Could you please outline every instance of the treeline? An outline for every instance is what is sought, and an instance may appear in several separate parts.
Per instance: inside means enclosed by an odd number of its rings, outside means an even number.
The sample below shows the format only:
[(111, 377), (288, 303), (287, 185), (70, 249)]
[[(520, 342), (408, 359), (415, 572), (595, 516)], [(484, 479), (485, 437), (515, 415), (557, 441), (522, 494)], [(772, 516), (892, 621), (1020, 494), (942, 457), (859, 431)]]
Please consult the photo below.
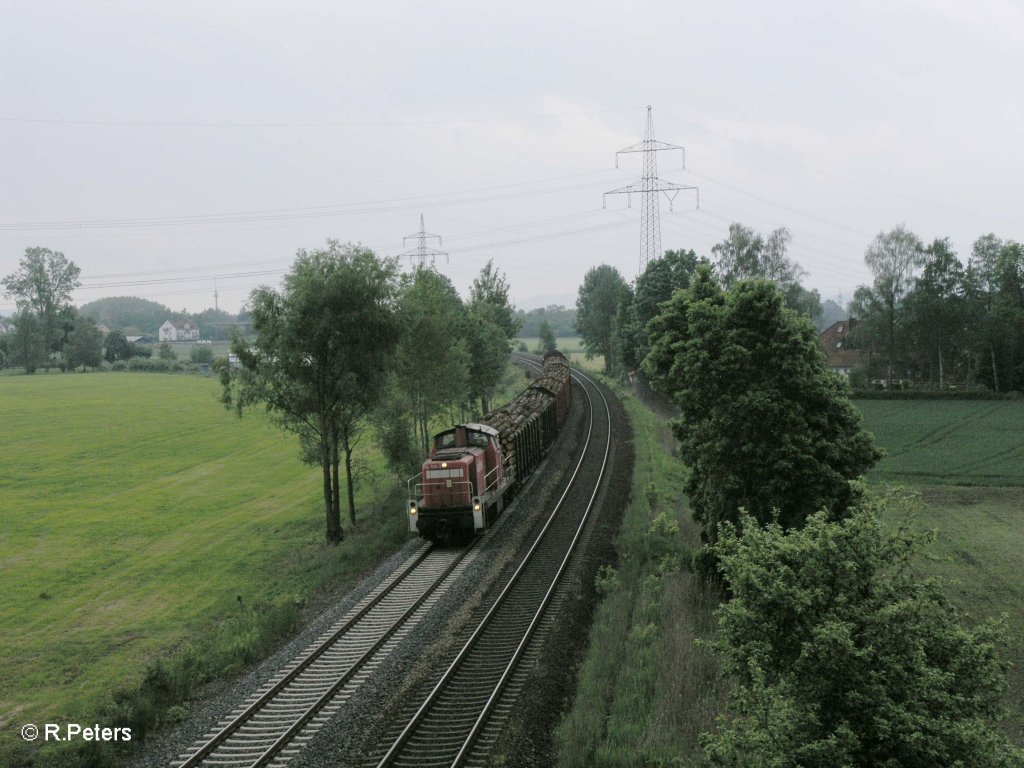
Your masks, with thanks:
[(21, 365), (29, 375), (40, 367), (58, 363), (62, 368), (98, 367), (102, 360), (103, 335), (94, 321), (81, 315), (71, 303), (71, 293), (79, 284), (80, 269), (62, 253), (39, 247), (29, 247), (20, 261), (19, 270), (3, 278), (4, 295), (15, 298), (17, 311), (13, 318), (14, 332), (0, 335), (0, 365)]
[(407, 476), (427, 449), (433, 421), (440, 416), (453, 421), (489, 410), (491, 398), (503, 374), (518, 326), (509, 302), (507, 279), (489, 262), (473, 282), (468, 301), (463, 302), (450, 280), (429, 267), (399, 274), (397, 260), (382, 259), (366, 248), (329, 241), (326, 249), (299, 252), (281, 291), (258, 287), (249, 297), (254, 338), (236, 333), (231, 349), (239, 364), (220, 367), (224, 403), (241, 414), (247, 407), (265, 407), (279, 426), (298, 435), (304, 460), (321, 468), (327, 541), (334, 543), (345, 537), (341, 522), (342, 465), (350, 522), (355, 522), (353, 453), (370, 430), (394, 472)]
[(136, 297), (106, 297), (83, 304), (78, 313), (114, 330), (121, 330), (127, 336), (147, 335), (156, 337), (160, 326), (167, 320), (193, 322), (199, 329), (201, 339), (225, 340), (230, 338), (230, 329), (233, 325), (245, 323), (248, 319), (248, 312), (237, 315), (210, 307), (198, 313), (189, 313), (184, 310), (175, 311), (160, 303)]
[(878, 235), (866, 251), (865, 260), (875, 276), (871, 285), (858, 287), (849, 310), (859, 321), (853, 329), (853, 341), (868, 355), (870, 375), (885, 379), (890, 386), (896, 381), (909, 381), (943, 388), (952, 385), (982, 385), (997, 392), (1024, 391), (1024, 245), (988, 234), (976, 239), (966, 264), (961, 261), (947, 238), (935, 239), (928, 245), (903, 226)]
[[(641, 368), (655, 387), (673, 400), (681, 415), (670, 424), (689, 474), (683, 484), (704, 545), (687, 563), (663, 559), (649, 580), (656, 584), (667, 569), (687, 567), (722, 596), (713, 648), (734, 688), (726, 714), (702, 740), (708, 764), (718, 766), (781, 765), (1022, 765), (1022, 757), (996, 729), (1005, 689), (1005, 665), (997, 650), (1007, 639), (1001, 622), (972, 625), (951, 606), (935, 583), (918, 581), (911, 565), (926, 543), (906, 530), (887, 531), (881, 522), (883, 509), (894, 501), (875, 497), (860, 479), (881, 456), (850, 401), (846, 382), (829, 370), (812, 321), (814, 294), (799, 289), (797, 267), (779, 256), (785, 242), (771, 237), (748, 249), (715, 249), (715, 265), (691, 251), (673, 251), (650, 265), (631, 287), (607, 265), (590, 270), (579, 292), (578, 325), (590, 352), (605, 355), (606, 369), (618, 375)], [(738, 227), (729, 234), (732, 245), (746, 239)]]
[(539, 338), (542, 334), (542, 326), (546, 323), (553, 335), (560, 338), (576, 336), (576, 310), (559, 305), (552, 305), (545, 308), (539, 308), (527, 311), (521, 310), (516, 310), (515, 317), (520, 324), (520, 329), (517, 335), (522, 338)]

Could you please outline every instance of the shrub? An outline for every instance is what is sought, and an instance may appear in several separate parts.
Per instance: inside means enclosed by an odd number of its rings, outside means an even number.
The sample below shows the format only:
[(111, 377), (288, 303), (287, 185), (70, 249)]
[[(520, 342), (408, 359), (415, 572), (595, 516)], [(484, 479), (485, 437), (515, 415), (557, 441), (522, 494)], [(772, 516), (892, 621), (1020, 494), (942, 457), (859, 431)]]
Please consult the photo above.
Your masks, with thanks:
[(124, 371), (128, 369), (128, 363), (124, 360), (117, 360), (112, 364), (111, 369), (113, 371)]

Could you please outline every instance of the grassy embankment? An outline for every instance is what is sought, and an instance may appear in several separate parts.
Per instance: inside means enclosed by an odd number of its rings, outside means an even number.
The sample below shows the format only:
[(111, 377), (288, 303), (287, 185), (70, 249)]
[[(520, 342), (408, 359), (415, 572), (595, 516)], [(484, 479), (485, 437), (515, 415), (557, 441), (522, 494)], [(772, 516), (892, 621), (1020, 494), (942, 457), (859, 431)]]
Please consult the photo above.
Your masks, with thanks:
[(1004, 728), (1017, 744), (1024, 746), (1024, 578), (1024, 443), (1024, 403), (1012, 401), (899, 401), (861, 400), (856, 403), (865, 416), (865, 424), (888, 454), (868, 477), (875, 484), (899, 485), (919, 494), (922, 502), (913, 526), (937, 532), (923, 571), (950, 581), (949, 598), (975, 621), (1008, 613), (1010, 644), (1004, 655), (1015, 665), (1010, 674), (1009, 715)]
[(699, 544), (699, 534), (681, 490), (686, 470), (672, 454), (674, 439), (665, 424), (637, 399), (620, 392), (632, 421), (636, 456), (632, 495), (616, 545), (620, 562), (599, 574), (598, 588), (604, 595), (592, 627), (587, 656), (579, 674), (577, 694), (570, 711), (554, 734), (560, 766), (583, 767), (684, 764), (699, 754), (698, 734), (711, 727), (725, 697), (715, 660), (696, 643), (711, 632), (715, 600), (682, 565)]
[(406, 540), (402, 501), (384, 496), (391, 483), (378, 456), (363, 454), (367, 473), (358, 488), (359, 520), (353, 532), (344, 518), (348, 540), (336, 549), (325, 545), (319, 469), (300, 464), (296, 439), (274, 427), (261, 412), (238, 419), (217, 403), (218, 385), (210, 378), (151, 374), (109, 373), (4, 377), (0, 382), (5, 444), (0, 456), (0, 656), (5, 662), (0, 684), (0, 764), (81, 764), (87, 756), (21, 744), (16, 734), (23, 723), (121, 721), (139, 728), (184, 715), (178, 701), (203, 680), (234, 672), (265, 654), (274, 642), (294, 629), (304, 601), (326, 586), (344, 586)]

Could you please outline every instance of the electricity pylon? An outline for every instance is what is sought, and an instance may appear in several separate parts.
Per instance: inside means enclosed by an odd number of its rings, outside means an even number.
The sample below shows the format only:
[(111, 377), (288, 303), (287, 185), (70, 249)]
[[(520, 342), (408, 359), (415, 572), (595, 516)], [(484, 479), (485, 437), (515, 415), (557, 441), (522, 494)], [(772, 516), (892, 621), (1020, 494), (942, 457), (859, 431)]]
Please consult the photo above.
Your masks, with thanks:
[(447, 262), (448, 252), (433, 249), (427, 247), (426, 242), (428, 238), (437, 238), (439, 246), (443, 244), (441, 236), (425, 232), (424, 218), (421, 212), (421, 224), (419, 232), (403, 238), (403, 247), (409, 239), (415, 239), (419, 241), (417, 247), (401, 253), (399, 256), (409, 256), (411, 264), (414, 259), (417, 261), (417, 268), (424, 267), (428, 257), (433, 265), (437, 256), (444, 255)]
[(677, 193), (684, 190), (695, 190), (697, 194), (697, 205), (699, 209), (699, 191), (697, 187), (681, 185), (659, 179), (657, 173), (656, 151), (679, 150), (682, 154), (682, 168), (685, 169), (685, 148), (654, 140), (652, 108), (648, 105), (645, 137), (643, 141), (625, 148), (616, 153), (616, 169), (620, 154), (643, 152), (643, 174), (641, 179), (626, 186), (604, 193), (604, 197), (610, 194), (627, 194), (627, 206), (631, 208), (631, 196), (635, 193), (642, 194), (640, 262), (639, 273), (643, 272), (648, 262), (658, 258), (662, 255), (661, 242), (659, 202), (658, 193), (664, 192), (670, 203), (670, 211)]

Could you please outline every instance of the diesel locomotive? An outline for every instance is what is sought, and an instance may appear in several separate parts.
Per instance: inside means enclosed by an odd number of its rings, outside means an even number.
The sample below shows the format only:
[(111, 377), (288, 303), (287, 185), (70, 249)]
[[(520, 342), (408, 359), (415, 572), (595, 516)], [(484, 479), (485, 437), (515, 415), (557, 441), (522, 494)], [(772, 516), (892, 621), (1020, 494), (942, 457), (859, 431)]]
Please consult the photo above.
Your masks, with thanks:
[(450, 541), (485, 531), (514, 497), (547, 452), (568, 414), (572, 395), (569, 363), (562, 353), (555, 351), (544, 354), (542, 371), (524, 391), (506, 405), (489, 413), (478, 422), (457, 425), (436, 435), (430, 453), (419, 474), (409, 481), (408, 516), (410, 531), (435, 541)]

